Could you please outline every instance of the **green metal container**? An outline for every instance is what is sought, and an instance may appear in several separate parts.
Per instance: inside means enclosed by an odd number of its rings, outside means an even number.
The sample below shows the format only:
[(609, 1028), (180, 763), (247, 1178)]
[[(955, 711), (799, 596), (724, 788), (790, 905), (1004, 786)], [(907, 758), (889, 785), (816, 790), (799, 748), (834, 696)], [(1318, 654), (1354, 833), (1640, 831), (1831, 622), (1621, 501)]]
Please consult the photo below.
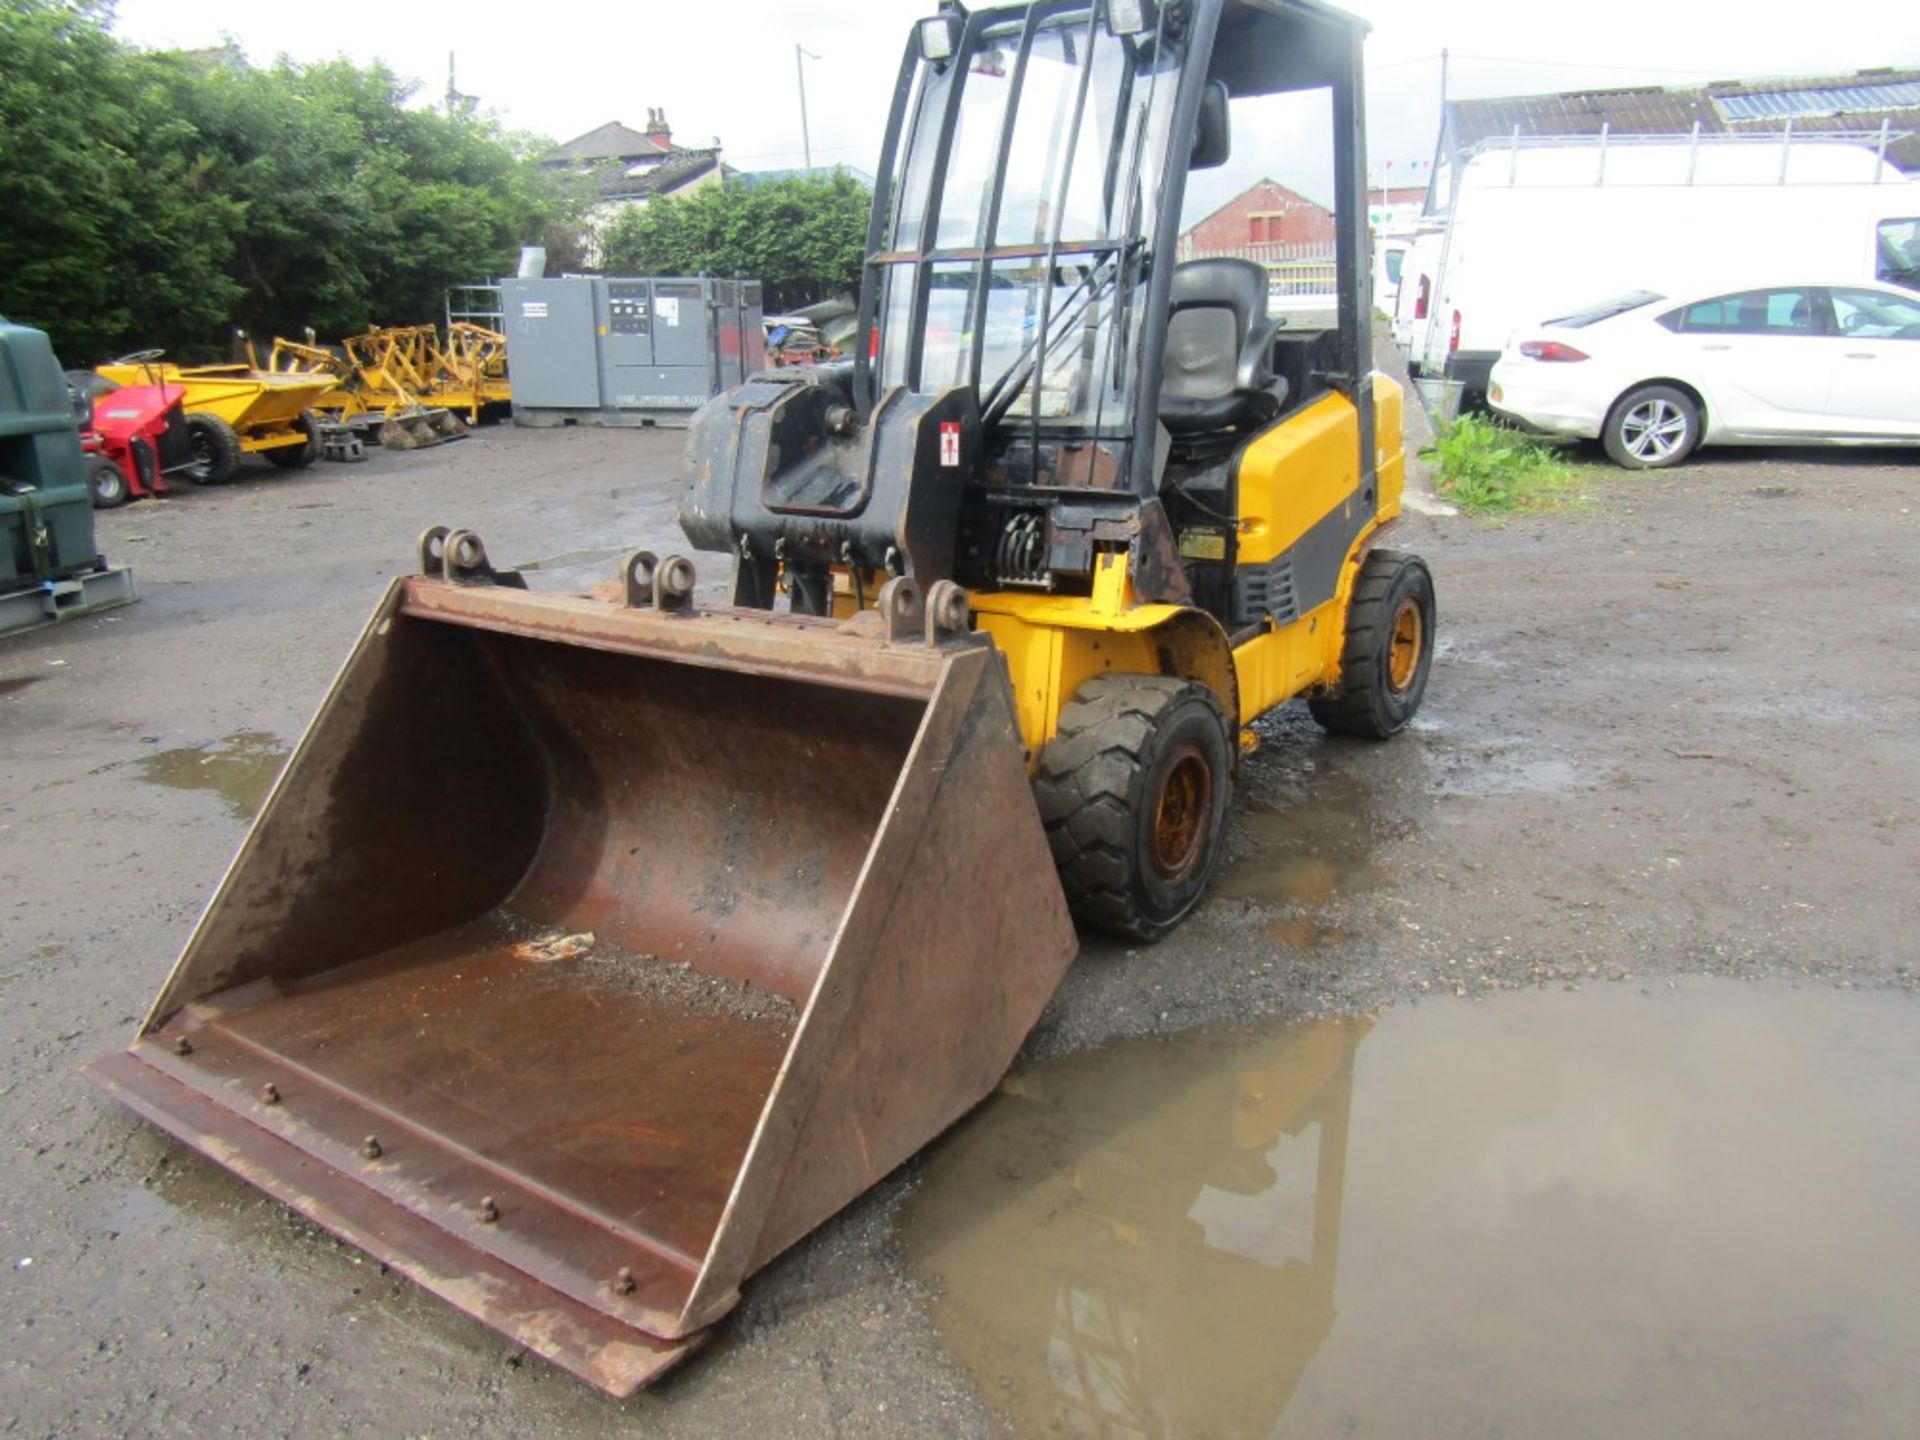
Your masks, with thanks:
[(0, 634), (135, 599), (129, 572), (108, 568), (96, 547), (93, 507), (71, 401), (62, 369), (45, 332), (0, 320)]

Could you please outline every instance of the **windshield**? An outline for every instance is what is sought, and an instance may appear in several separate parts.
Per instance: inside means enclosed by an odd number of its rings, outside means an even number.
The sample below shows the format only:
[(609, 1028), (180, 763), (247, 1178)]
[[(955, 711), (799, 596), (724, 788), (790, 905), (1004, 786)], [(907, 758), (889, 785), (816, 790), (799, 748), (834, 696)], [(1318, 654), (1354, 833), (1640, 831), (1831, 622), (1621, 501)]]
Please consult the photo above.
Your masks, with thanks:
[[(1151, 233), (1159, 200), (1178, 69), (1173, 56), (1156, 62), (1150, 37), (1115, 37), (1084, 8), (1059, 7), (1036, 18), (1029, 38), (1018, 21), (980, 22), (954, 61), (937, 69), (923, 61), (903, 141), (897, 204), (883, 252), (879, 373), (882, 389), (904, 384), (926, 393), (959, 384), (974, 384), (991, 413), (1048, 420), (1049, 427), (1129, 435), (1131, 367), (1147, 274), (1139, 236)], [(944, 176), (937, 175), (942, 123), (951, 110), (953, 130)]]
[(1581, 328), (1658, 302), (1665, 297), (1653, 292), (1641, 290), (1617, 296), (1564, 316), (1543, 321), (1544, 325), (1565, 328)]
[(1878, 258), (1877, 277), (1882, 281), (1920, 288), (1920, 217), (1882, 221), (1878, 228)]

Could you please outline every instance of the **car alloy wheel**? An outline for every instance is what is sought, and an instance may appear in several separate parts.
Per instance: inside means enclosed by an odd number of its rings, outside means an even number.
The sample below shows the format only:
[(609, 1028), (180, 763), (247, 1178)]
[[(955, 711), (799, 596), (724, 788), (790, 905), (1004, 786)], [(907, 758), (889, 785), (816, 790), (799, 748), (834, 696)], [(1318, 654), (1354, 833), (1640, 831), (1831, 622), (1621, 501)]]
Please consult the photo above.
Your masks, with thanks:
[(1626, 449), (1637, 459), (1650, 464), (1656, 464), (1675, 456), (1685, 444), (1689, 427), (1687, 416), (1671, 402), (1661, 397), (1649, 397), (1634, 405), (1621, 420), (1621, 438)]

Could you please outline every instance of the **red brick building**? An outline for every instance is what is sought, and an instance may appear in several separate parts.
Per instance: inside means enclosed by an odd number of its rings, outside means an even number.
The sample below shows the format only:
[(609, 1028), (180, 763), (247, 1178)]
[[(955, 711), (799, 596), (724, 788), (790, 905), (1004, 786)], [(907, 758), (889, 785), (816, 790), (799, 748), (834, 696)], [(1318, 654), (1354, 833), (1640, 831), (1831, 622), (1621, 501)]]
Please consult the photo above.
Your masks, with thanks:
[(1251, 245), (1332, 245), (1336, 235), (1334, 215), (1327, 208), (1268, 178), (1252, 186), (1192, 227), (1182, 238), (1182, 253), (1204, 254), (1240, 251)]

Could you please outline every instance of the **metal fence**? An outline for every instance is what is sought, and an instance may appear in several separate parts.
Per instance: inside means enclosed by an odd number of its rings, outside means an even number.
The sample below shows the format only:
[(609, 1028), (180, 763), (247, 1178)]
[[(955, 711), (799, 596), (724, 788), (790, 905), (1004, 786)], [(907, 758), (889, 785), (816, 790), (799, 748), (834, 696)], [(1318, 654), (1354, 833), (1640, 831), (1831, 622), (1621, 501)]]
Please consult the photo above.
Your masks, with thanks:
[(1178, 261), (1224, 257), (1249, 259), (1264, 266), (1268, 271), (1270, 296), (1276, 299), (1306, 299), (1334, 296), (1337, 290), (1335, 245), (1331, 242), (1302, 243), (1254, 242), (1232, 247), (1197, 247), (1188, 236), (1183, 237), (1177, 252)]

